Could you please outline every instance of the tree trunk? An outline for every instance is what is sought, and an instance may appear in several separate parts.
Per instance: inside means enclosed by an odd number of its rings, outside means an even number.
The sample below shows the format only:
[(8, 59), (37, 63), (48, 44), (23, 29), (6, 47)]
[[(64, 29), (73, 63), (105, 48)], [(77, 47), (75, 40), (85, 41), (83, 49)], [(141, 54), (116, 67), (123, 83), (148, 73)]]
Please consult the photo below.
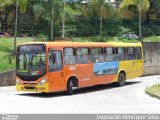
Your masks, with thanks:
[(101, 7), (100, 14), (100, 37), (102, 40), (102, 32), (103, 20), (102, 12), (102, 8)]
[(52, 8), (51, 23), (51, 40), (53, 40), (54, 30), (53, 31), (54, 26), (53, 23), (54, 23), (53, 19), (54, 21), (54, 8)]
[(157, 20), (159, 26), (160, 24), (160, 13), (157, 13)]
[(16, 17), (15, 24), (15, 28), (14, 41), (14, 51), (16, 51), (16, 42), (17, 32), (17, 28), (18, 16), (18, 0), (16, 2)]
[(7, 16), (8, 18), (7, 12), (7, 8), (5, 8), (5, 11), (2, 11), (1, 20), (1, 31), (4, 32), (7, 30), (7, 25), (8, 27), (7, 22)]
[(146, 21), (148, 25), (150, 22), (150, 13), (149, 10), (146, 14)]
[(153, 1), (151, 0), (150, 1), (150, 5), (149, 9), (146, 14), (146, 19), (148, 25), (150, 22), (151, 17), (151, 13), (153, 5)]
[(139, 39), (142, 40), (142, 32), (141, 29), (142, 31), (141, 24), (141, 6), (139, 9)]
[(62, 39), (64, 39), (65, 35), (65, 19), (63, 17), (62, 24)]
[(65, 7), (66, 1), (64, 0), (63, 9), (62, 24), (62, 39), (66, 38), (65, 37), (65, 13), (64, 9)]

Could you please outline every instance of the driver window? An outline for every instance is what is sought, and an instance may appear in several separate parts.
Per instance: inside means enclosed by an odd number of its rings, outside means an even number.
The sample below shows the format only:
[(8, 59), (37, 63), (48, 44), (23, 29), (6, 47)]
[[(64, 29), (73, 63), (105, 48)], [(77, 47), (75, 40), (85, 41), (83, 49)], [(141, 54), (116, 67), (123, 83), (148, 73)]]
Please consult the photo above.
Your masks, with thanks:
[(48, 62), (49, 70), (50, 72), (57, 71), (61, 69), (62, 69), (62, 63), (61, 52), (59, 51), (55, 51), (51, 50), (49, 53), (48, 58)]

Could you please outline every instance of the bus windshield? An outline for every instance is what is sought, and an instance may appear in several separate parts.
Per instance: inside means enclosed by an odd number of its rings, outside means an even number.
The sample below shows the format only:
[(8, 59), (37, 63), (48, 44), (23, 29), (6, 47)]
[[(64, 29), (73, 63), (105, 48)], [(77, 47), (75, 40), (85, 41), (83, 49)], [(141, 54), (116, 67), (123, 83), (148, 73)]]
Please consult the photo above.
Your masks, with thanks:
[(45, 45), (23, 45), (19, 46), (17, 53), (17, 75), (24, 76), (35, 76), (40, 75), (40, 76), (45, 74), (46, 72), (46, 49)]

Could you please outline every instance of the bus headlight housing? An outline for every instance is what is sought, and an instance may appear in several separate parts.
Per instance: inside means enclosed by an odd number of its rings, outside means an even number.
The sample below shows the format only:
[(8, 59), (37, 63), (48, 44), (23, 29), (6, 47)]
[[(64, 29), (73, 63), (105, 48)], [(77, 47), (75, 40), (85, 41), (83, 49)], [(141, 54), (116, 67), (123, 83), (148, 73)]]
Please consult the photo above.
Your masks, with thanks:
[(19, 85), (24, 84), (22, 83), (21, 83), (19, 79), (16, 79), (16, 84)]
[(46, 83), (47, 79), (46, 77), (42, 79), (38, 84), (39, 85), (44, 85)]

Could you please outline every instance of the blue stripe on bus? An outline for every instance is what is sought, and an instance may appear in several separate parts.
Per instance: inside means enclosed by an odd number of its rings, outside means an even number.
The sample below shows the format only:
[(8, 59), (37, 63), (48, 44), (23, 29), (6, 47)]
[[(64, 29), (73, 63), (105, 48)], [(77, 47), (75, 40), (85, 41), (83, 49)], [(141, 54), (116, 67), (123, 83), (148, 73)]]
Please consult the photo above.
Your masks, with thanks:
[(94, 73), (96, 76), (100, 76), (110, 74), (116, 74), (118, 71), (119, 66), (119, 62), (115, 61), (116, 62), (110, 62), (96, 63), (94, 65)]

